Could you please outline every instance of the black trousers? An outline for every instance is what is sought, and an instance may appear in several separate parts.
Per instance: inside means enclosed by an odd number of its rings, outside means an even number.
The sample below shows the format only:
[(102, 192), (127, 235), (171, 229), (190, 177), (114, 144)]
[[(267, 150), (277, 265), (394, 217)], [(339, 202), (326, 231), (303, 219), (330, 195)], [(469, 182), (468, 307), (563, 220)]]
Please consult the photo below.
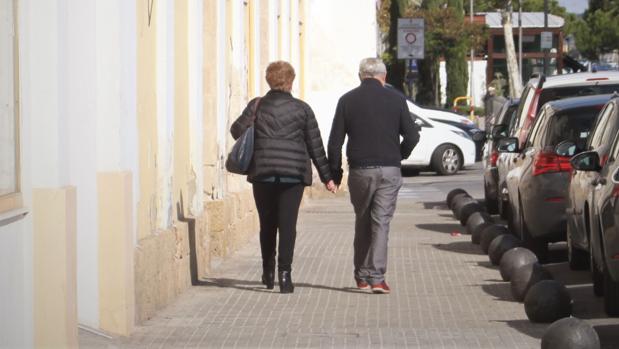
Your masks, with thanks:
[(304, 184), (276, 183), (253, 183), (253, 192), (260, 222), (260, 240), (263, 263), (263, 268), (274, 268), (277, 242), (277, 232), (279, 229), (279, 241), (277, 265), (279, 271), (291, 271), (296, 237), (296, 226), (300, 203), (304, 192)]

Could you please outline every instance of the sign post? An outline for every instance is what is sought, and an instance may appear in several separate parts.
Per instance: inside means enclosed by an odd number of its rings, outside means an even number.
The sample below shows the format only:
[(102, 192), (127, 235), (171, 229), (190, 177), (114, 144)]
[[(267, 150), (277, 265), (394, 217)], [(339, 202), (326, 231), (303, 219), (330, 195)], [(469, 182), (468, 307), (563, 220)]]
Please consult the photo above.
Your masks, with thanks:
[(420, 18), (398, 18), (398, 36), (397, 59), (424, 59), (424, 19)]

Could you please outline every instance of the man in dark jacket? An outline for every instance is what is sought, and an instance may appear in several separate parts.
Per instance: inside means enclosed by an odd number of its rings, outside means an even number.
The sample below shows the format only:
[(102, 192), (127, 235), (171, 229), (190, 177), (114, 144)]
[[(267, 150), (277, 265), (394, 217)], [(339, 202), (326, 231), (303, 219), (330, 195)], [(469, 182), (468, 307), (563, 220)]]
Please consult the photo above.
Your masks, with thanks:
[[(338, 103), (328, 143), (328, 155), (331, 172), (337, 185), (341, 184), (342, 174), (342, 145), (347, 134), (348, 140), (346, 152), (349, 166), (349, 175), (348, 182), (350, 198), (356, 214), (354, 248), (354, 276), (359, 289), (371, 290), (375, 293), (389, 293), (390, 289), (384, 278), (387, 264), (387, 245), (390, 222), (395, 211), (398, 192), (402, 184), (400, 161), (408, 157), (419, 140), (418, 130), (411, 117), (404, 97), (384, 87), (386, 75), (386, 67), (380, 59), (366, 58), (361, 61), (359, 72), (361, 85), (342, 96)], [(400, 143), (400, 134), (404, 139)]]

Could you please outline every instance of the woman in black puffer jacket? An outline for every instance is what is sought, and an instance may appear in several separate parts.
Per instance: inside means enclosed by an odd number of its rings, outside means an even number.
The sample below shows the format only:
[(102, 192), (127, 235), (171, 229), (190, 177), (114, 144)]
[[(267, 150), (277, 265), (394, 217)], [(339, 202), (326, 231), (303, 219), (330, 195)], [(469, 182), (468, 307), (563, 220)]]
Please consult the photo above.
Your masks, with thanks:
[(313, 111), (306, 103), (293, 97), (290, 93), (295, 76), (294, 68), (287, 62), (279, 61), (270, 64), (266, 71), (266, 79), (271, 89), (263, 98), (257, 98), (252, 100), (231, 127), (231, 134), (236, 140), (252, 123), (252, 111), (256, 107), (254, 152), (247, 179), (253, 186), (254, 197), (260, 220), (260, 240), (263, 264), (262, 282), (271, 290), (274, 286), (274, 277), (277, 233), (279, 229), (279, 253), (277, 261), (280, 293), (292, 293), (294, 288), (291, 278), (291, 270), (296, 234), (296, 225), (299, 208), (305, 186), (311, 185), (312, 179), (311, 160), (317, 169), (321, 180), (331, 192), (336, 192), (336, 187), (331, 176), (320, 133)]

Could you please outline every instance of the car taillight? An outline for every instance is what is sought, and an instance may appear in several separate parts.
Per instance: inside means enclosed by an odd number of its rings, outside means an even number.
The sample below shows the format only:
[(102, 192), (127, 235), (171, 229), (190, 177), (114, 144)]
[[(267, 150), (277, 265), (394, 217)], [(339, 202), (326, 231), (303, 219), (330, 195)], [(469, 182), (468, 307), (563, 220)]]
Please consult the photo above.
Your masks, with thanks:
[(490, 164), (492, 167), (496, 167), (497, 165), (497, 161), (499, 156), (499, 152), (497, 150), (493, 150), (490, 155)]
[(571, 166), (569, 160), (571, 159), (568, 157), (559, 156), (554, 153), (547, 153), (539, 152), (535, 157), (533, 164), (533, 175), (535, 176), (548, 173), (561, 172), (567, 172), (571, 170)]

